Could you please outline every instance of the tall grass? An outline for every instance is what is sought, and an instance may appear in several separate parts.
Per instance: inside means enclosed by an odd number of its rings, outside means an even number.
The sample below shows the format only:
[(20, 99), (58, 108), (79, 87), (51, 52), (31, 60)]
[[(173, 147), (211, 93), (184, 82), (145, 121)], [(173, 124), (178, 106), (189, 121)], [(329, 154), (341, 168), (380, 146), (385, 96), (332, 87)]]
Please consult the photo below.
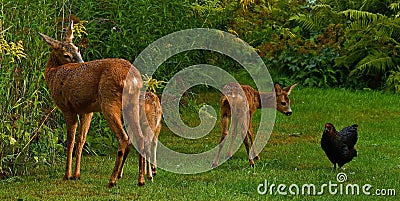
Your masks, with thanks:
[[(52, 4), (46, 4), (42, 1), (34, 4), (27, 1), (20, 1), (18, 2), (2, 2), (0, 10), (1, 16), (0, 23), (1, 39), (3, 39), (3, 44), (0, 63), (0, 95), (1, 99), (0, 110), (1, 115), (0, 119), (1, 123), (0, 128), (0, 169), (14, 175), (20, 175), (26, 173), (28, 168), (30, 168), (37, 163), (48, 163), (54, 161), (58, 145), (58, 133), (56, 128), (60, 126), (58, 119), (48, 92), (44, 84), (43, 70), (48, 51), (46, 45), (37, 39), (37, 31), (44, 31), (44, 27), (50, 27), (54, 22), (54, 14)], [(22, 46), (19, 53), (11, 54), (13, 51), (4, 44), (18, 43), (20, 40)], [(20, 58), (18, 54), (26, 56)]]

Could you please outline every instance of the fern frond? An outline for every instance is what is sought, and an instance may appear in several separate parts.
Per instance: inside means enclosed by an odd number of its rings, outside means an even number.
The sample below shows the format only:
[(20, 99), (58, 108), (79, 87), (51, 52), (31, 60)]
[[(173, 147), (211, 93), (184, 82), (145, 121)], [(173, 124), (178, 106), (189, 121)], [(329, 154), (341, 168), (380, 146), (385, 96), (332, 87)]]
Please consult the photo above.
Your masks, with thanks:
[(308, 31), (315, 30), (316, 30), (319, 24), (319, 20), (316, 18), (309, 15), (299, 14), (298, 15), (291, 17), (290, 20), (292, 20), (298, 23), (299, 26), (303, 28), (303, 29)]
[(400, 19), (394, 19), (385, 17), (379, 18), (379, 17), (374, 20), (370, 20), (366, 16), (365, 19), (360, 18), (359, 20), (354, 20), (348, 25), (349, 31), (355, 32), (353, 31), (360, 32), (365, 35), (369, 35), (377, 37), (384, 37), (386, 38), (391, 37), (396, 39), (400, 32)]
[(338, 12), (334, 11), (333, 11), (331, 6), (327, 4), (319, 4), (312, 6), (313, 13), (309, 15), (302, 14), (298, 14), (296, 15), (291, 17), (290, 20), (292, 20), (296, 22), (299, 26), (308, 31), (315, 31), (329, 24), (334, 24), (339, 23), (338, 21), (339, 17), (338, 16)]
[(352, 64), (353, 64), (365, 57), (367, 51), (364, 49), (357, 49), (359, 50), (349, 51), (349, 55), (342, 56), (335, 58), (335, 65), (338, 66), (344, 66), (348, 68), (350, 68)]
[(395, 19), (385, 22), (386, 24), (386, 26), (389, 26), (392, 30), (391, 38), (392, 36), (392, 38), (398, 40), (396, 41), (400, 42), (400, 18), (395, 18)]
[(392, 57), (389, 56), (385, 53), (380, 52), (376, 51), (373, 51), (373, 53), (368, 55), (359, 62), (356, 67), (350, 74), (350, 76), (351, 76), (359, 72), (362, 72), (363, 74), (374, 73), (383, 73), (388, 71), (395, 66), (394, 61), (393, 63)]
[(400, 18), (400, 12), (397, 12), (397, 13), (394, 18), (396, 18), (396, 19)]
[(349, 28), (352, 30), (364, 30), (365, 27), (368, 27), (369, 23), (369, 21), (367, 20), (356, 20), (358, 21), (353, 21), (349, 24)]
[(350, 19), (351, 20), (363, 20), (376, 21), (382, 19), (386, 19), (387, 17), (381, 14), (378, 14), (365, 11), (362, 11), (350, 9), (348, 10), (347, 10), (339, 12), (339, 13), (344, 15)]
[(385, 86), (386, 90), (393, 91), (395, 93), (400, 93), (400, 70), (399, 72), (400, 67), (398, 65), (397, 67), (397, 71), (391, 71), (389, 76), (387, 80), (386, 81)]
[(399, 10), (400, 8), (400, 2), (395, 2), (397, 3), (393, 3), (389, 5), (389, 8), (394, 11)]
[(376, 35), (379, 37), (384, 37), (382, 36), (389, 38), (392, 36), (393, 32), (393, 27), (385, 23), (378, 23), (376, 26)]
[(332, 5), (326, 4), (319, 4), (312, 6), (312, 9), (314, 12), (323, 13), (324, 16), (337, 15), (338, 13), (337, 11), (333, 10), (334, 9), (330, 6)]

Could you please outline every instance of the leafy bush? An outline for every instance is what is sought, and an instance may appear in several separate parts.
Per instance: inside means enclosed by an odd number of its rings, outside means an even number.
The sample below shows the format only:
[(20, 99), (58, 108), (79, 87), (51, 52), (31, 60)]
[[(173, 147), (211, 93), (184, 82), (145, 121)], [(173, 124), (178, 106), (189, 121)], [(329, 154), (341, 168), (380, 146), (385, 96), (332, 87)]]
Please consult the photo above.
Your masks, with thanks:
[(358, 79), (364, 81), (370, 88), (380, 88), (384, 85), (387, 74), (391, 71), (396, 70), (400, 60), (397, 53), (400, 50), (398, 45), (399, 41), (400, 27), (396, 25), (400, 22), (398, 18), (389, 17), (379, 14), (362, 11), (351, 10), (341, 12), (350, 20), (345, 32), (347, 40), (341, 52), (341, 56), (337, 58), (336, 63), (339, 66), (345, 66), (351, 70), (350, 76), (354, 76), (354, 79)]
[(386, 81), (386, 90), (396, 93), (400, 93), (400, 67), (398, 67), (399, 71), (392, 71), (391, 73)]
[[(40, 23), (37, 18), (33, 17), (28, 20), (25, 24), (18, 23), (19, 16), (23, 16), (27, 15), (34, 16), (32, 9), (42, 9), (40, 3), (35, 6), (12, 4), (10, 3), (3, 4), (1, 9), (2, 17), (0, 23), (0, 75), (0, 86), (1, 84), (0, 95), (2, 104), (0, 104), (1, 121), (0, 128), (0, 173), (10, 175), (19, 175), (27, 173), (27, 168), (42, 163), (47, 163), (55, 161), (57, 157), (55, 153), (62, 150), (58, 144), (58, 133), (51, 128), (58, 125), (54, 111), (49, 95), (43, 84), (42, 67), (44, 65), (41, 60), (43, 48), (32, 40), (36, 35), (36, 27), (34, 31), (33, 28)], [(35, 36), (30, 33), (34, 32)]]

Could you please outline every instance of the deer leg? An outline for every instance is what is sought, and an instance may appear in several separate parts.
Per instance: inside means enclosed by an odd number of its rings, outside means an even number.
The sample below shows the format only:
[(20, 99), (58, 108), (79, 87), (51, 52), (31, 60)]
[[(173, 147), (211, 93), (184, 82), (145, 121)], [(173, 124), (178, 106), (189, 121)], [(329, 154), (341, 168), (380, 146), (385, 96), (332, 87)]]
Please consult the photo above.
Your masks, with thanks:
[(139, 171), (138, 186), (143, 186), (145, 183), (144, 179), (145, 163), (145, 159), (142, 154), (139, 153), (138, 155), (139, 159)]
[(153, 181), (153, 177), (152, 173), (150, 160), (151, 152), (151, 143), (155, 137), (153, 132), (150, 127), (146, 117), (144, 110), (141, 110), (142, 112), (140, 120), (141, 120), (141, 124), (140, 124), (145, 141), (144, 143), (144, 147), (145, 167), (145, 171), (147, 175), (149, 181)]
[[(146, 162), (145, 160), (146, 164), (146, 168), (148, 180), (152, 182), (153, 180), (153, 176), (151, 166), (150, 158), (150, 154), (149, 153), (147, 154), (146, 155)], [(150, 150), (148, 151), (150, 152)]]
[(152, 173), (155, 176), (157, 173), (157, 152), (158, 140), (158, 136), (155, 136), (152, 142), (153, 156), (152, 154), (153, 158), (151, 167)]
[(151, 152), (151, 143), (153, 139), (154, 135), (148, 124), (146, 119), (144, 117), (140, 119), (142, 120), (141, 125), (142, 132), (144, 136), (144, 146), (143, 150), (144, 166), (144, 174), (147, 174), (147, 177), (149, 181), (152, 181), (153, 179), (152, 173), (150, 160)]
[(138, 186), (142, 186), (145, 185), (144, 175), (146, 174), (147, 159), (146, 147), (146, 140), (144, 134), (148, 134), (147, 133), (145, 130), (141, 130), (147, 126), (148, 128), (148, 125), (143, 125), (143, 117), (141, 117), (141, 126), (138, 125), (133, 127), (139, 133), (135, 133), (135, 139), (136, 139), (139, 158), (139, 171), (138, 182)]
[(80, 119), (80, 123), (77, 141), (76, 155), (75, 174), (74, 179), (80, 179), (80, 167), (82, 151), (83, 147), (85, 143), (88, 130), (90, 126), (91, 118), (92, 120), (93, 113), (86, 113), (88, 114), (83, 114), (79, 115)]
[(130, 138), (135, 138), (136, 143), (139, 157), (139, 170), (138, 185), (143, 187), (144, 183), (145, 165), (146, 158), (145, 157), (145, 138), (141, 129), (139, 115), (139, 108), (137, 108), (137, 110), (134, 109), (131, 115), (132, 119), (134, 119), (130, 122), (129, 129), (131, 130), (130, 133), (134, 135)]
[(76, 114), (64, 114), (66, 122), (67, 130), (67, 154), (66, 169), (65, 174), (63, 180), (68, 180), (72, 179), (72, 163), (73, 151), (75, 139), (75, 134), (78, 123), (78, 119)]
[(227, 158), (231, 158), (233, 154), (233, 150), (234, 144), (237, 134), (238, 121), (238, 117), (231, 117), (232, 121), (231, 126), (231, 140), (230, 145), (228, 151)]
[(261, 159), (260, 158), (258, 154), (258, 150), (257, 152), (256, 147), (254, 143), (254, 133), (252, 129), (252, 117), (253, 113), (250, 113), (250, 117), (248, 127), (248, 135), (250, 140), (250, 144), (252, 147), (254, 155), (254, 159), (257, 160)]
[(127, 143), (129, 144), (128, 145), (125, 150), (124, 157), (123, 155), (122, 163), (118, 172), (118, 177), (117, 177), (118, 179), (122, 178), (123, 172), (123, 167), (125, 163), (127, 157), (130, 152), (131, 148), (132, 148), (132, 144)]
[(247, 153), (247, 154), (249, 161), (251, 167), (254, 167), (254, 162), (251, 156), (250, 151), (250, 146), (248, 138), (251, 137), (246, 134), (248, 134), (248, 130), (247, 130), (248, 128), (245, 123), (246, 122), (242, 122), (240, 126), (241, 126), (241, 132), (242, 136), (245, 146)]
[(155, 131), (153, 141), (152, 139), (153, 156), (153, 161), (151, 169), (154, 176), (157, 174), (157, 152), (158, 142), (158, 138), (161, 128), (161, 122), (158, 122), (157, 125), (158, 125)]
[[(138, 185), (143, 186), (144, 184), (145, 160), (145, 137), (141, 128), (142, 121), (147, 121), (143, 115), (143, 105), (144, 103), (139, 91), (135, 91), (137, 92), (130, 94), (128, 103), (129, 104), (125, 105), (124, 111), (130, 111), (124, 113), (126, 120), (125, 124), (126, 124), (128, 128), (129, 140), (129, 144), (133, 142), (134, 138), (136, 142), (136, 148), (138, 152), (138, 164), (139, 168)], [(122, 99), (127, 98), (126, 96)]]
[(109, 125), (117, 137), (118, 141), (118, 150), (114, 168), (109, 182), (107, 186), (109, 188), (115, 186), (116, 182), (117, 179), (121, 169), (123, 157), (125, 153), (126, 149), (128, 145), (128, 136), (124, 131), (121, 119), (121, 107), (107, 105), (106, 107), (102, 108), (103, 114)]
[(152, 182), (153, 180), (153, 176), (151, 166), (152, 168), (151, 163), (150, 157), (151, 155), (151, 143), (149, 143), (153, 140), (147, 139), (145, 143), (145, 172), (147, 175), (148, 180)]
[(250, 153), (250, 147), (248, 139), (248, 138), (247, 134), (244, 138), (244, 142), (246, 149), (246, 150), (248, 157), (249, 163), (251, 167), (254, 167), (254, 161), (251, 156)]
[(229, 130), (228, 131), (229, 119), (227, 115), (223, 115), (221, 119), (222, 135), (220, 140), (219, 147), (217, 154), (214, 159), (212, 166), (212, 168), (214, 168), (218, 166), (218, 162), (220, 157), (220, 154), (225, 143), (226, 142)]

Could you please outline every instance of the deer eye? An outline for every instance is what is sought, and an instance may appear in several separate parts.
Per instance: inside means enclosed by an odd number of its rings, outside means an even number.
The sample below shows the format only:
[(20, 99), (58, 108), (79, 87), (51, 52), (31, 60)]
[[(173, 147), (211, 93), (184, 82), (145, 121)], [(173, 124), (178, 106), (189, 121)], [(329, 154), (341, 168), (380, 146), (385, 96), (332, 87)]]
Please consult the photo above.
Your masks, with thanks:
[(65, 54), (64, 57), (66, 59), (71, 59), (71, 57), (69, 55)]
[(286, 102), (281, 102), (282, 107), (283, 106), (286, 106)]

